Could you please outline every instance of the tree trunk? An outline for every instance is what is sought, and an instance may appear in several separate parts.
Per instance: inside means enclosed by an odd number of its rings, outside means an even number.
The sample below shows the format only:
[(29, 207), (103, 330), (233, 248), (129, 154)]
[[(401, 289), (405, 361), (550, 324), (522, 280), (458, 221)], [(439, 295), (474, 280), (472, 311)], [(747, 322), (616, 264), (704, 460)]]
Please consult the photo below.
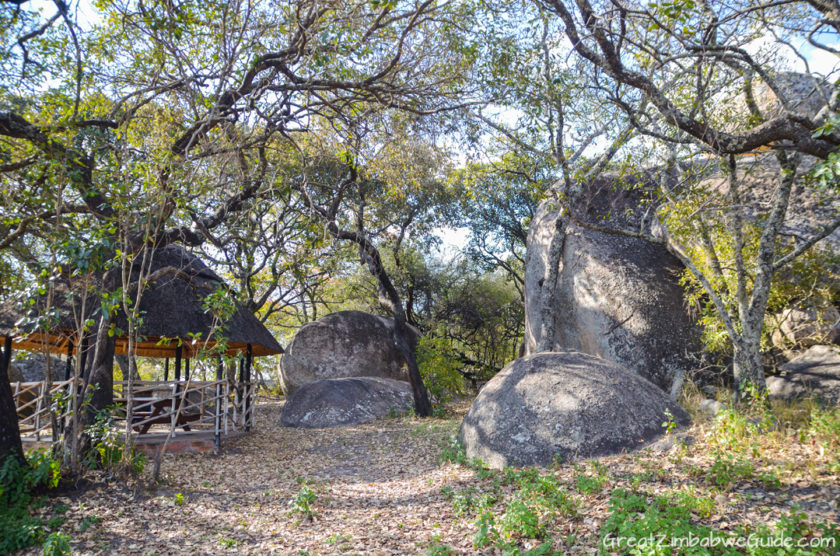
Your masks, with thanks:
[(415, 413), (419, 416), (426, 417), (432, 414), (431, 404), (416, 361), (415, 352), (409, 340), (408, 329), (404, 320), (397, 318), (395, 311), (394, 343), (403, 358), (407, 368), (414, 399), (414, 403)]
[(746, 386), (751, 385), (760, 392), (764, 392), (766, 385), (764, 369), (761, 354), (761, 329), (762, 323), (743, 323), (744, 332), (738, 340), (734, 342), (733, 372), (736, 383), (736, 393), (739, 397), (743, 393)]
[(16, 409), (10, 385), (8, 372), (11, 362), (11, 337), (5, 337), (2, 352), (0, 356), (0, 464), (4, 463), (7, 457), (14, 457), (22, 464), (26, 464), (23, 453)]
[(332, 228), (333, 235), (341, 239), (349, 239), (357, 243), (362, 261), (367, 265), (370, 272), (377, 280), (381, 302), (391, 309), (395, 323), (393, 334), (395, 346), (402, 356), (407, 368), (414, 399), (414, 408), (417, 415), (423, 417), (431, 416), (432, 412), (431, 404), (416, 361), (413, 344), (410, 340), (405, 311), (400, 297), (385, 269), (377, 248), (368, 240), (364, 232), (348, 232)]
[(558, 214), (553, 235), (546, 258), (546, 266), (542, 283), (541, 292), (540, 321), (539, 326), (540, 336), (534, 352), (538, 353), (552, 351), (554, 347), (554, 340), (556, 328), (556, 317), (555, 310), (556, 292), (560, 269), (560, 262), (564, 251), (565, 241), (565, 219)]
[[(115, 342), (115, 337), (108, 334), (114, 317), (110, 314), (103, 314), (100, 320), (95, 339), (93, 359), (90, 370), (82, 369), (85, 373), (81, 399), (85, 400), (89, 396), (89, 401), (85, 407), (80, 408), (80, 417), (78, 425), (82, 430), (93, 422), (97, 413), (113, 404), (113, 373)], [(104, 291), (109, 292), (117, 291), (117, 273), (109, 270), (104, 277), (103, 282)], [(83, 436), (80, 452), (84, 452), (88, 449), (87, 441)]]

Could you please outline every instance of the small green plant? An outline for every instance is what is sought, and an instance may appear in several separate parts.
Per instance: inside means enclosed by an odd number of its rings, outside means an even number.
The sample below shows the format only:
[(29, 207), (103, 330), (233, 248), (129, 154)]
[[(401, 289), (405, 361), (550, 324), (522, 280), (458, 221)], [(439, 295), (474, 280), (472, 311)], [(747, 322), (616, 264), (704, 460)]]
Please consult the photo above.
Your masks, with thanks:
[(453, 463), (461, 465), (467, 465), (468, 461), (464, 447), (460, 443), (455, 437), (451, 437), (442, 443), (439, 457), (440, 463)]
[(666, 408), (664, 413), (665, 417), (665, 421), (662, 423), (662, 427), (666, 429), (665, 432), (666, 436), (671, 435), (677, 427), (674, 417), (670, 410), (671, 409)]
[(47, 525), (48, 528), (54, 531), (57, 530), (65, 523), (66, 519), (63, 515), (55, 515), (48, 520)]
[(477, 496), (478, 490), (474, 487), (469, 487), (465, 489), (453, 494), (450, 500), (456, 515), (462, 516), (472, 514), (477, 509), (479, 500)]
[(427, 551), (427, 556), (453, 556), (458, 553), (448, 545), (442, 542), (440, 535), (434, 535), (431, 540), (431, 543)]
[(575, 466), (575, 487), (581, 494), (590, 495), (600, 492), (608, 480), (608, 468), (599, 462), (595, 461), (590, 463), (595, 473), (594, 475), (588, 474), (582, 466), (578, 465)]
[(102, 518), (98, 516), (85, 516), (80, 523), (80, 530), (83, 532), (87, 530), (94, 525), (101, 522)]
[(301, 514), (308, 517), (312, 517), (314, 513), (312, 506), (317, 501), (317, 496), (307, 484), (303, 484), (303, 485), (291, 501), (290, 504), (292, 507), (292, 512)]
[(725, 455), (718, 451), (715, 455), (714, 463), (708, 471), (707, 475), (709, 482), (718, 487), (723, 489), (727, 489), (731, 486), (741, 481), (747, 480), (753, 477), (754, 471), (754, 465), (748, 460), (740, 457), (736, 459), (733, 455), (729, 454)]
[(352, 539), (351, 535), (339, 534), (334, 534), (326, 539), (325, 543), (332, 545), (338, 545), (340, 549), (342, 546), (346, 546)]
[(833, 409), (815, 409), (812, 413), (807, 433), (809, 437), (821, 447), (825, 452), (832, 453), (836, 453), (840, 452), (840, 409), (835, 408)]
[(238, 544), (238, 540), (226, 538), (221, 536), (218, 543), (226, 548), (233, 548), (237, 546)]
[(44, 544), (43, 551), (43, 556), (62, 556), (71, 554), (70, 542), (71, 538), (66, 534), (58, 532), (52, 532), (47, 538)]
[(185, 499), (183, 494), (181, 493), (176, 493), (173, 498), (173, 501), (175, 505), (182, 506), (185, 504)]
[(534, 506), (525, 502), (518, 497), (515, 497), (508, 505), (505, 512), (500, 521), (500, 532), (504, 538), (522, 537), (538, 539), (544, 538), (545, 530), (540, 521), (539, 514)]
[(774, 470), (769, 470), (758, 475), (758, 479), (760, 480), (764, 487), (770, 490), (777, 490), (781, 488), (782, 484), (777, 474)]
[[(86, 465), (93, 469), (114, 469), (122, 467), (125, 448), (120, 431), (114, 424), (114, 411), (120, 409), (110, 405), (97, 413), (92, 424), (85, 428), (85, 432), (89, 435), (93, 449), (85, 460)], [(143, 452), (137, 452), (132, 449), (128, 459), (125, 463), (127, 469), (138, 475), (145, 469), (146, 457)]]

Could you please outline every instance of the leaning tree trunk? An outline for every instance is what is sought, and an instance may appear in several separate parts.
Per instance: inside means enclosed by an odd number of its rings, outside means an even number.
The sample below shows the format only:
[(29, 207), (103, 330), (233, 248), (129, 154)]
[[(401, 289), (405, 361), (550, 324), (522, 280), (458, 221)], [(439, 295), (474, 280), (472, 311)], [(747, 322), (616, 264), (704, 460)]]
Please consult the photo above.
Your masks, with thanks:
[(25, 464), (16, 409), (10, 385), (8, 372), (11, 361), (11, 337), (6, 337), (0, 353), (0, 466), (9, 456), (17, 459), (21, 464)]
[(390, 279), (383, 265), (377, 248), (371, 243), (363, 232), (351, 232), (338, 229), (330, 225), (329, 229), (336, 238), (353, 240), (359, 246), (360, 256), (373, 276), (377, 279), (380, 296), (380, 300), (391, 309), (395, 324), (393, 332), (394, 343), (406, 365), (413, 393), (415, 414), (425, 418), (432, 415), (432, 409), (428, 394), (421, 376), (412, 344), (409, 340), (409, 334), (405, 311), (400, 296)]

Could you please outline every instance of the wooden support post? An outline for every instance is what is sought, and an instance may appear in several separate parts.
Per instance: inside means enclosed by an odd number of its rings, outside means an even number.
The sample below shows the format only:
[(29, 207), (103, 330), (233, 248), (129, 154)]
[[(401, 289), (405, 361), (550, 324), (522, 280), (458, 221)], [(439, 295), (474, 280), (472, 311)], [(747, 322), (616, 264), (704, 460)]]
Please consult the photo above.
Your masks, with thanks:
[(181, 375), (182, 351), (182, 346), (180, 345), (176, 348), (175, 369), (175, 374), (174, 378), (176, 382), (180, 381)]
[(189, 382), (190, 374), (190, 360), (188, 357), (185, 362), (185, 380)]
[(235, 391), (234, 416), (234, 422), (236, 426), (239, 426), (239, 418), (242, 417), (242, 426), (244, 427), (245, 423), (244, 402), (245, 385), (244, 378), (244, 372), (245, 358), (240, 356), (239, 361), (239, 373)]
[(246, 390), (245, 399), (245, 407), (244, 411), (245, 415), (245, 431), (250, 433), (252, 422), (252, 416), (251, 405), (252, 401), (251, 397), (252, 393), (251, 384), (252, 349), (252, 344), (248, 343), (246, 349), (245, 376), (245, 386)]
[(165, 358), (164, 381), (168, 382), (169, 376), (169, 357)]
[(65, 370), (65, 381), (70, 380), (72, 373), (72, 363), (73, 349), (74, 345), (72, 339), (69, 339), (67, 349), (67, 358)]
[(213, 443), (214, 447), (214, 451), (218, 452), (220, 448), (221, 438), (221, 409), (222, 411), (221, 397), (222, 393), (221, 382), (223, 374), (223, 365), (221, 356), (217, 356), (217, 370), (216, 375), (215, 398), (214, 433), (214, 439)]
[[(72, 338), (68, 338), (67, 354), (67, 358), (65, 370), (65, 381), (69, 381), (73, 377), (72, 368), (72, 363), (74, 344)], [(65, 416), (68, 414), (66, 405), (64, 413), (60, 413), (55, 417), (57, 418), (60, 432), (63, 433), (66, 425), (65, 420)], [(71, 391), (70, 384), (64, 387), (64, 392), (67, 393)]]
[(2, 359), (0, 359), (0, 366), (1, 364), (0, 370), (2, 370), (2, 376), (8, 378), (8, 373), (10, 369), (11, 360), (12, 356), (12, 336), (5, 336), (3, 350)]

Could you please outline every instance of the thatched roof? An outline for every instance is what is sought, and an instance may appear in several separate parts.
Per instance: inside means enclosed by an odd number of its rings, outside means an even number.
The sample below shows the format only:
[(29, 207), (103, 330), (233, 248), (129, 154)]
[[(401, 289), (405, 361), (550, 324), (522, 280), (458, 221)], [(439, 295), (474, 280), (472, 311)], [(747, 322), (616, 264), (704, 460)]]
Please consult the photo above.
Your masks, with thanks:
[[(251, 343), (253, 356), (280, 354), (283, 349), (261, 322), (240, 305), (231, 318), (221, 326), (211, 312), (204, 309), (204, 301), (212, 293), (225, 286), (221, 278), (196, 257), (178, 246), (171, 245), (154, 250), (150, 273), (161, 271), (163, 275), (142, 291), (140, 306), (142, 321), (136, 347), (136, 355), (158, 357), (174, 357), (180, 339), (183, 357), (195, 357), (200, 351), (216, 346), (211, 333), (218, 328), (227, 343), (226, 353), (231, 355), (244, 352)], [(62, 353), (66, 352), (69, 338), (73, 336), (77, 321), (82, 323), (93, 315), (99, 304), (95, 296), (89, 294), (84, 318), (77, 319), (75, 315), (81, 312), (81, 293), (71, 294), (67, 282), (57, 281), (53, 300), (58, 314), (57, 324), (53, 324), (49, 339), (50, 351)], [(24, 332), (33, 330), (32, 326), (15, 329), (15, 324), (23, 316), (22, 312), (9, 306), (0, 306), (0, 335), (14, 335), (13, 346), (19, 349), (42, 350), (43, 333), (36, 332), (28, 335)], [(124, 334), (116, 339), (116, 354), (127, 354), (128, 338)], [(42, 296), (29, 313), (43, 311), (47, 302)], [(117, 328), (127, 330), (127, 321), (123, 314), (116, 321)], [(133, 268), (132, 280), (136, 280), (139, 274), (138, 268)]]

